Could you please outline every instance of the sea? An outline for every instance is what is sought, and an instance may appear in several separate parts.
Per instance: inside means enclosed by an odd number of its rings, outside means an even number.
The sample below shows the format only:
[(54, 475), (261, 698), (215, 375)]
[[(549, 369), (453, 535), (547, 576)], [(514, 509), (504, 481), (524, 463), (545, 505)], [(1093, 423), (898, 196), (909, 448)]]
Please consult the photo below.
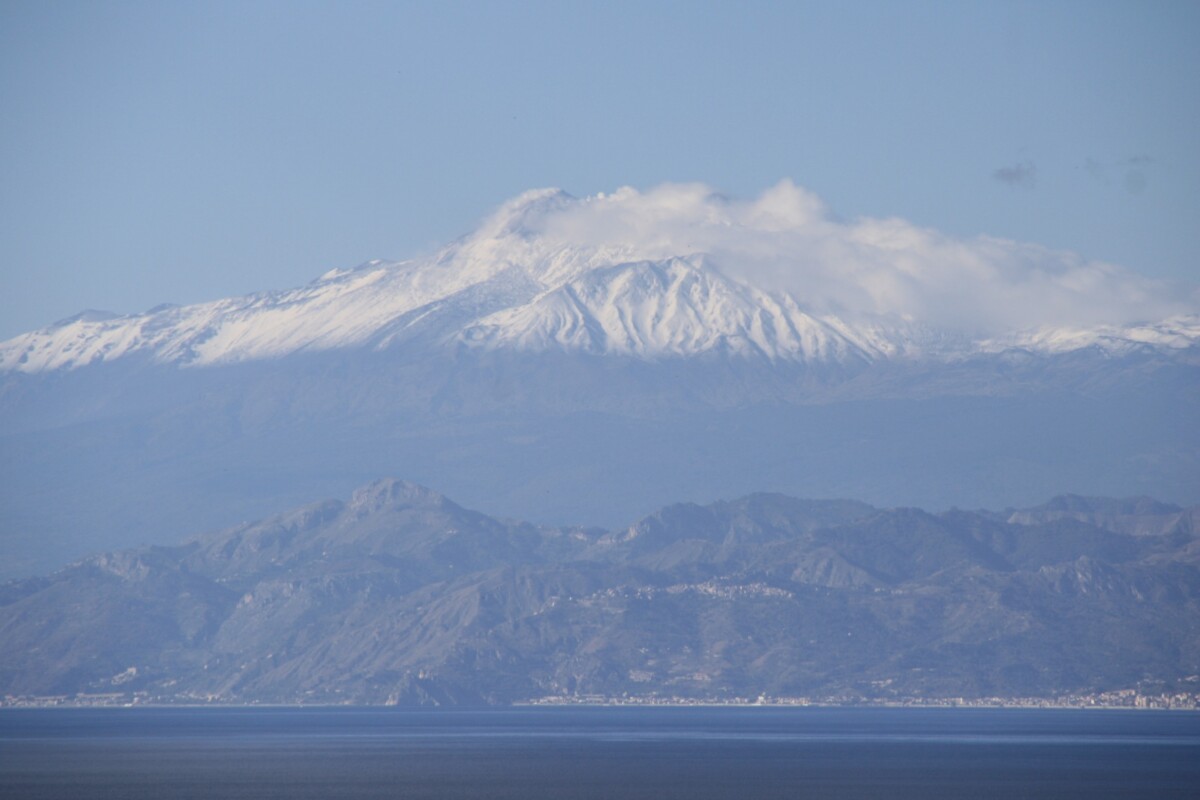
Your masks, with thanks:
[(537, 707), (479, 710), (407, 710), (376, 708), (138, 708), (0, 709), (0, 798), (53, 799), (276, 798), (530, 799), (719, 798), (915, 798), (1200, 798), (1200, 712), (1109, 710), (925, 708), (643, 707)]

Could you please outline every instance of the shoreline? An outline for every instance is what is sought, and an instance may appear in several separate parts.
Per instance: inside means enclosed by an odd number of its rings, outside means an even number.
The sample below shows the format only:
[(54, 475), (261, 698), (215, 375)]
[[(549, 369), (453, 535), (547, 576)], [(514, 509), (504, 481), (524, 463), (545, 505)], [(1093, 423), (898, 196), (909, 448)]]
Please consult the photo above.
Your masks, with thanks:
[(1015, 698), (1009, 701), (993, 700), (978, 702), (962, 699), (953, 702), (930, 698), (895, 701), (813, 699), (805, 702), (774, 701), (662, 700), (647, 698), (616, 700), (576, 700), (557, 698), (540, 698), (506, 704), (484, 705), (416, 705), (332, 703), (177, 702), (122, 701), (91, 702), (74, 699), (32, 699), (0, 701), (0, 713), (9, 710), (143, 709), (320, 710), (462, 711), (498, 711), (539, 708), (583, 708), (587, 709), (620, 708), (677, 709), (690, 708), (713, 709), (725, 708), (748, 709), (897, 709), (1002, 710), (1200, 712), (1200, 703), (1193, 701), (1187, 704), (1134, 704), (1069, 702), (1051, 699)]

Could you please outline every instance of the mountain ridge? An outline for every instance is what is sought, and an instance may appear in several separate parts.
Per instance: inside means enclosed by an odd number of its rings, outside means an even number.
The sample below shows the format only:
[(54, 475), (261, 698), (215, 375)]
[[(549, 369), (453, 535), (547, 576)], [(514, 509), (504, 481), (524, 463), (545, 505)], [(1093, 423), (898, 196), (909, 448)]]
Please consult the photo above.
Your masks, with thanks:
[[(121, 695), (128, 702), (490, 704), (603, 697), (727, 700), (738, 697), (844, 696), (862, 699), (1039, 696), (1124, 690), (1183, 691), (1200, 671), (1200, 533), (1191, 526), (1200, 509), (1148, 506), (1143, 500), (1075, 499), (1069, 504), (1095, 520), (1037, 518), (1063, 502), (1023, 510), (1025, 522), (1009, 522), (1002, 512), (929, 512), (763, 494), (710, 504), (668, 506), (620, 531), (555, 528), (496, 520), (416, 484), (389, 479), (362, 486), (349, 501), (324, 501), (177, 544), (90, 556), (50, 575), (0, 585), (0, 693), (11, 702), (55, 696)], [(1151, 532), (1119, 532), (1139, 509), (1175, 519)]]

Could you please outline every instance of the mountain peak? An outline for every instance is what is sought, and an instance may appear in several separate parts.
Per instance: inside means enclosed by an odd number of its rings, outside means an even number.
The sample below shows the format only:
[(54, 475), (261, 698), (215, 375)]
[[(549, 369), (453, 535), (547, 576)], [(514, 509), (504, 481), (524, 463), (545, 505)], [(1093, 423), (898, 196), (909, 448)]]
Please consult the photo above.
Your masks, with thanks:
[(477, 238), (501, 238), (512, 235), (529, 236), (536, 232), (537, 223), (547, 215), (565, 209), (578, 200), (561, 189), (550, 187), (526, 191), (502, 204), (497, 210), (487, 217), (473, 236)]
[(384, 478), (357, 489), (353, 494), (349, 506), (349, 510), (359, 515), (372, 513), (388, 508), (422, 507), (427, 508), (442, 508), (452, 503), (445, 496), (421, 485), (394, 478)]

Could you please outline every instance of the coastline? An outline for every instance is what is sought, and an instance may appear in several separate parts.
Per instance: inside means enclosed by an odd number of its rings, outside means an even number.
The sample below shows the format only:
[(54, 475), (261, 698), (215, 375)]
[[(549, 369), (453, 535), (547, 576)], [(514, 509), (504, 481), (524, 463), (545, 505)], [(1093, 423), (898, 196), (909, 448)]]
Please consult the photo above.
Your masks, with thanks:
[(9, 696), (0, 699), (0, 710), (14, 709), (148, 708), (163, 709), (206, 708), (239, 709), (389, 709), (395, 710), (557, 708), (770, 708), (861, 708), (1073, 710), (1200, 711), (1200, 693), (1181, 692), (1177, 693), (1141, 694), (1129, 689), (1116, 692), (1049, 697), (919, 698), (822, 697), (692, 698), (665, 696), (634, 696), (612, 697), (594, 695), (538, 697), (506, 704), (474, 705), (423, 705), (401, 706), (393, 704), (306, 702), (296, 703), (183, 699), (179, 700), (113, 693), (101, 695)]

